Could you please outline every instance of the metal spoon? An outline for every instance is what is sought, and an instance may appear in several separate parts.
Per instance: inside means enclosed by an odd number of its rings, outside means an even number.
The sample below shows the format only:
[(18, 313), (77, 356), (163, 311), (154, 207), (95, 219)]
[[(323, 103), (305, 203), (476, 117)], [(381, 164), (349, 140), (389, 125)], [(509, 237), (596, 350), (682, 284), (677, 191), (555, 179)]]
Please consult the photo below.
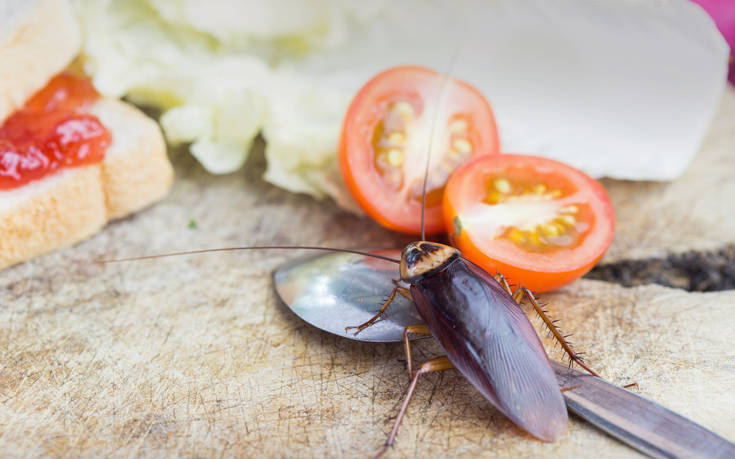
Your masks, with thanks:
[[(392, 280), (398, 278), (397, 265), (391, 262), (348, 253), (329, 253), (299, 258), (285, 264), (274, 273), (274, 282), (277, 293), (288, 307), (303, 320), (325, 331), (350, 339), (372, 342), (401, 342), (405, 326), (423, 323), (412, 302), (400, 295), (396, 296), (386, 314), (372, 326), (356, 335), (354, 331), (346, 331), (345, 326), (362, 324), (374, 315), (390, 291)], [(374, 253), (399, 259), (401, 250), (381, 250)]]

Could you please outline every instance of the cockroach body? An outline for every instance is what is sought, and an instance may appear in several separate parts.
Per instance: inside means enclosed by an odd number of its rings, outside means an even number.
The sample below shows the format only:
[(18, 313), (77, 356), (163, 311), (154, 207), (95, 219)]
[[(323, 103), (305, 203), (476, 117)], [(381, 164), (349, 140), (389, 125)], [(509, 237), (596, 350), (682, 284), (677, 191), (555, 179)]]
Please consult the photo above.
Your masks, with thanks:
[[(404, 340), (410, 384), (406, 396), (391, 433), (378, 457), (382, 455), (392, 444), (421, 374), (453, 368), (457, 368), (485, 398), (517, 425), (539, 439), (550, 442), (556, 440), (566, 432), (568, 416), (565, 402), (544, 348), (535, 330), (519, 303), (522, 297), (526, 296), (570, 357), (590, 371), (569, 346), (528, 290), (520, 288), (513, 294), (502, 275), (492, 276), (475, 264), (463, 258), (457, 248), (433, 242), (421, 241), (408, 244), (402, 251), (400, 262), (400, 280), (411, 287), (407, 290), (397, 285), (377, 314), (367, 322), (356, 327), (357, 333), (373, 324), (387, 310), (397, 291), (412, 299), (425, 324), (405, 327)], [(423, 363), (414, 373), (408, 334), (431, 334), (439, 343), (447, 355)]]
[(485, 398), (516, 424), (536, 437), (546, 441), (554, 441), (566, 432), (567, 408), (545, 351), (530, 321), (508, 291), (488, 273), (462, 258), (458, 250), (448, 246), (429, 242), (411, 243), (404, 249), (401, 260), (401, 278), (410, 284), (410, 292), (419, 313), (431, 334), (446, 352), (449, 360)]

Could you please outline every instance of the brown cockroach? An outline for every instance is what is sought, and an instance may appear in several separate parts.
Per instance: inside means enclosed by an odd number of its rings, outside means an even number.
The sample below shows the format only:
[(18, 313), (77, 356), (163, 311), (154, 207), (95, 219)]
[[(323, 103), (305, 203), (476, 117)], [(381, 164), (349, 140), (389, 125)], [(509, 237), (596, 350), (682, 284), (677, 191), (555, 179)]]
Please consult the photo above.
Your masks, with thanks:
[[(398, 293), (412, 300), (424, 323), (405, 327), (403, 338), (410, 384), (392, 430), (378, 456), (382, 455), (393, 443), (420, 376), (427, 373), (455, 368), (492, 404), (517, 425), (540, 440), (553, 442), (565, 433), (568, 417), (565, 402), (546, 353), (536, 332), (520, 305), (525, 296), (572, 361), (577, 363), (593, 375), (597, 376), (574, 351), (531, 292), (522, 286), (513, 292), (502, 274), (491, 275), (470, 261), (463, 258), (455, 247), (424, 240), (410, 243), (403, 249), (400, 260), (356, 250), (309, 246), (257, 246), (210, 249), (107, 261), (127, 261), (233, 250), (301, 249), (354, 253), (399, 264), (399, 280), (408, 284), (409, 289), (396, 285), (375, 316), (363, 324), (345, 328), (360, 331), (374, 324), (386, 311)], [(432, 335), (447, 354), (425, 362), (414, 370), (409, 335)]]

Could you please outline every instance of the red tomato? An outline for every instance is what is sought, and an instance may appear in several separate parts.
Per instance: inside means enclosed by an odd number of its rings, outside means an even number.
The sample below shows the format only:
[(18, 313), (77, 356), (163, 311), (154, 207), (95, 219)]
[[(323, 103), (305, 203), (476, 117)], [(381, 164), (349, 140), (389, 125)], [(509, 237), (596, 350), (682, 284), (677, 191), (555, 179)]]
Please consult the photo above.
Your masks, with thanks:
[(393, 230), (411, 234), (420, 234), (422, 189), (427, 153), (431, 147), (431, 161), (427, 184), (425, 227), (428, 234), (444, 231), (441, 204), (444, 185), (454, 169), (474, 156), (499, 152), (498, 134), (491, 109), (484, 97), (470, 85), (422, 67), (404, 66), (387, 70), (374, 77), (360, 90), (350, 105), (344, 122), (339, 149), (339, 161), (344, 181), (353, 196), (366, 213), (383, 226)]
[(465, 257), (491, 273), (500, 272), (512, 282), (538, 292), (548, 291), (564, 285), (585, 274), (602, 256), (612, 241), (614, 230), (614, 215), (612, 205), (603, 187), (596, 181), (580, 171), (557, 161), (539, 157), (505, 154), (479, 157), (458, 168), (448, 182), (444, 196), (444, 218), (450, 239)]

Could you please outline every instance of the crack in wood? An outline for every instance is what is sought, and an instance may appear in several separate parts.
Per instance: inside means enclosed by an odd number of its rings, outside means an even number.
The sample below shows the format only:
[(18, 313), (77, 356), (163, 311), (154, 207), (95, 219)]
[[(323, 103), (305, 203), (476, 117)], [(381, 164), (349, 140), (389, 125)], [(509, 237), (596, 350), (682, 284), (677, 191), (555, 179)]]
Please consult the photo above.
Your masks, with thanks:
[(678, 254), (671, 254), (665, 257), (634, 260), (625, 260), (599, 265), (592, 269), (584, 278), (608, 281), (628, 287), (650, 284), (656, 284), (696, 292), (704, 292), (728, 290), (735, 289), (735, 243), (714, 251), (691, 251)]

